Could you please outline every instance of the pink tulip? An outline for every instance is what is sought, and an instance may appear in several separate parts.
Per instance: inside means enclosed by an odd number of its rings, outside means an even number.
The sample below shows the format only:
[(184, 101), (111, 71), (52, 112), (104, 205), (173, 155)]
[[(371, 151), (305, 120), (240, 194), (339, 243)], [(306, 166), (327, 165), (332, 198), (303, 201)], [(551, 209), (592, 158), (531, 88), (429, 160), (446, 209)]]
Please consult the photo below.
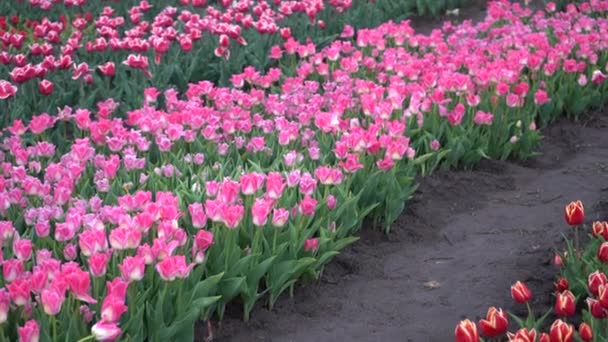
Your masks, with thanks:
[(273, 210), (272, 225), (278, 228), (282, 227), (286, 224), (289, 217), (289, 211), (283, 208), (277, 208)]
[(257, 226), (264, 226), (266, 223), (269, 215), (272, 208), (272, 204), (273, 204), (271, 200), (266, 200), (262, 198), (256, 198), (251, 210), (252, 216), (252, 223)]
[(65, 245), (63, 253), (64, 255), (65, 260), (70, 261), (72, 261), (76, 259), (77, 257), (77, 250), (75, 245), (70, 243)]
[(198, 229), (202, 228), (206, 225), (207, 217), (204, 211), (202, 204), (198, 203), (193, 203), (188, 205), (188, 208), (192, 222), (193, 227)]
[(122, 314), (126, 312), (128, 308), (124, 303), (124, 299), (117, 296), (113, 296), (109, 295), (104, 300), (102, 304), (101, 311), (101, 315), (102, 321), (107, 322), (117, 322)]
[(204, 230), (200, 230), (196, 235), (194, 239), (194, 243), (197, 249), (197, 250), (204, 251), (212, 245), (213, 243), (214, 236), (212, 232)]
[(118, 267), (124, 280), (129, 281), (138, 281), (142, 280), (145, 274), (145, 262), (144, 258), (136, 256), (128, 256), (123, 259), (122, 263), (118, 265)]
[(3, 80), (0, 80), (0, 100), (5, 100), (15, 95), (18, 89), (17, 87), (7, 81)]
[(240, 184), (241, 192), (245, 195), (252, 195), (263, 187), (265, 178), (265, 174), (255, 173), (248, 173), (250, 174), (245, 174), (240, 177)]
[(178, 256), (170, 256), (166, 258), (160, 262), (156, 264), (156, 269), (162, 279), (166, 281), (172, 281), (178, 278), (182, 279), (187, 277), (193, 265), (188, 266), (183, 255)]
[(46, 289), (42, 290), (41, 297), (41, 302), (44, 312), (48, 315), (54, 316), (58, 314), (61, 310), (62, 305), (65, 299), (64, 293), (61, 293), (55, 289), (51, 288), (52, 289)]
[(30, 293), (31, 287), (30, 283), (28, 279), (17, 279), (10, 283), (10, 284), (5, 285), (10, 295), (10, 297), (13, 303), (18, 306), (23, 306), (29, 303), (30, 299)]
[(88, 257), (95, 253), (103, 251), (107, 249), (108, 245), (106, 238), (105, 231), (103, 230), (86, 230), (78, 235), (80, 251), (83, 255)]
[(227, 204), (234, 204), (239, 197), (239, 192), (240, 184), (234, 181), (226, 180), (220, 185), (220, 189), (218, 195), (218, 199)]
[(18, 259), (23, 261), (27, 261), (31, 258), (33, 246), (31, 241), (26, 239), (15, 239), (13, 243), (13, 252)]
[(43, 289), (47, 287), (48, 281), (48, 273), (43, 270), (40, 266), (34, 266), (30, 279), (31, 283), (31, 291), (35, 294), (40, 294)]
[(283, 191), (286, 186), (284, 182), (283, 178), (280, 173), (276, 172), (270, 172), (267, 177), (266, 184), (266, 193), (269, 198), (274, 199), (280, 199)]
[(226, 226), (230, 229), (236, 229), (243, 217), (244, 213), (244, 207), (241, 205), (234, 205), (226, 208), (222, 214), (222, 220)]
[(317, 238), (310, 238), (312, 239), (307, 239), (304, 244), (304, 251), (308, 252), (309, 251), (315, 252), (318, 250), (319, 244), (319, 239)]
[(313, 216), (314, 214), (317, 203), (317, 201), (313, 198), (306, 196), (302, 200), (299, 205), (299, 210), (302, 215), (307, 216)]
[(125, 302), (127, 290), (129, 285), (128, 281), (125, 281), (118, 276), (110, 281), (106, 282), (106, 295), (116, 297)]
[(2, 262), (3, 273), (3, 277), (5, 282), (9, 283), (13, 281), (19, 277), (24, 271), (24, 266), (23, 261), (16, 259), (9, 259)]
[(90, 277), (88, 273), (77, 268), (73, 270), (73, 271), (66, 275), (66, 279), (70, 290), (74, 295), (78, 299), (87, 303), (92, 304), (98, 303), (89, 293), (90, 287)]
[(35, 342), (39, 341), (40, 330), (39, 326), (35, 320), (28, 320), (23, 327), (19, 327), (18, 330), (19, 338), (19, 342)]
[(91, 328), (91, 332), (97, 341), (106, 342), (115, 341), (121, 335), (122, 331), (119, 327), (117, 323), (111, 323), (103, 321), (99, 321)]
[(1, 324), (7, 321), (8, 317), (8, 313), (10, 308), (10, 301), (11, 299), (9, 294), (6, 289), (2, 288), (0, 288), (0, 324)]
[(96, 253), (91, 255), (88, 261), (89, 263), (89, 268), (90, 272), (93, 277), (104, 277), (107, 271), (107, 267), (109, 256), (107, 253)]

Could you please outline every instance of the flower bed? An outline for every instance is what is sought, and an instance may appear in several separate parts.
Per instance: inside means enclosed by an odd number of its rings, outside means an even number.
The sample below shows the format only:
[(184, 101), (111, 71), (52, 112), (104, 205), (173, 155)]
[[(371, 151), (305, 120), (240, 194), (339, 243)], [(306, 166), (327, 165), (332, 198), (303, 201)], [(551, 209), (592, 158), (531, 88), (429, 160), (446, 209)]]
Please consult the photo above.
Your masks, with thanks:
[[(415, 189), (414, 177), (427, 174), (437, 167), (471, 166), (483, 158), (530, 157), (540, 137), (537, 129), (566, 112), (574, 117), (585, 110), (603, 104), (605, 93), (606, 37), (608, 1), (597, 1), (560, 13), (534, 13), (505, 1), (491, 3), (487, 19), (479, 24), (447, 25), (428, 36), (416, 35), (407, 22), (358, 31), (354, 40), (348, 27), (341, 39), (320, 50), (291, 40), (273, 50), (280, 66), (263, 73), (250, 68), (231, 77), (233, 88), (219, 87), (208, 81), (191, 83), (183, 94), (173, 89), (148, 88), (142, 92), (140, 109), (108, 99), (90, 108), (65, 107), (53, 114), (36, 115), (26, 124), (16, 119), (3, 133), (0, 197), (0, 235), (4, 248), (0, 303), (1, 337), (30, 341), (39, 335), (43, 340), (112, 339), (143, 340), (192, 340), (194, 323), (199, 319), (222, 318), (227, 303), (237, 300), (242, 303), (245, 320), (256, 302), (264, 299), (271, 307), (282, 293), (292, 291), (297, 280), (317, 279), (328, 261), (353, 241), (365, 217), (369, 217), (388, 230)], [(127, 115), (114, 115), (121, 109)]]
[(175, 86), (184, 91), (188, 82), (208, 80), (225, 85), (230, 74), (242, 71), (243, 65), (252, 65), (259, 69), (268, 68), (273, 61), (267, 58), (270, 47), (283, 39), (294, 38), (300, 40), (311, 39), (316, 43), (322, 43), (335, 38), (347, 21), (358, 27), (372, 27), (390, 19), (398, 19), (409, 14), (420, 5), (419, 12), (439, 12), (450, 6), (457, 6), (461, 1), (400, 1), (380, 0), (376, 2), (343, 0), (253, 1), (207, 1), (203, 0), (185, 1), (129, 1), (33, 1), (3, 1), (0, 5), (0, 37), (2, 44), (0, 51), (0, 75), (5, 83), (0, 88), (0, 99), (13, 98), (0, 104), (0, 112), (4, 118), (3, 127), (14, 118), (28, 118), (42, 108), (54, 108), (66, 105), (90, 108), (99, 100), (112, 96), (132, 108), (141, 102), (141, 93), (146, 85)]

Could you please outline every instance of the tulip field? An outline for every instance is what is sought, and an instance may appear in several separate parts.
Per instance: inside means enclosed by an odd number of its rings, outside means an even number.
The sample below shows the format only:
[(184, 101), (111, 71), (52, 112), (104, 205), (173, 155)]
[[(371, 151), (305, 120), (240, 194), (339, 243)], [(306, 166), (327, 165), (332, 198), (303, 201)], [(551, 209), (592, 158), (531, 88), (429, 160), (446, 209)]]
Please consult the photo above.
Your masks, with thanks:
[[(418, 34), (404, 17), (411, 14), (438, 14), (462, 5), (465, 1), (317, 0), (164, 1), (30, 0), (0, 2), (0, 132), (1, 136), (0, 231), (2, 275), (0, 279), (0, 341), (188, 341), (214, 338), (195, 334), (197, 322), (223, 321), (228, 307), (238, 306), (242, 320), (249, 320), (255, 305), (273, 308), (281, 296), (294, 295), (296, 285), (319, 278), (333, 258), (356, 241), (361, 229), (377, 229), (388, 234), (417, 188), (417, 180), (438, 170), (475, 167), (481, 160), (527, 160), (534, 156), (544, 129), (563, 116), (576, 122), (588, 111), (602, 108), (608, 98), (608, 0), (594, 0), (565, 5), (549, 3), (540, 11), (504, 0), (488, 2), (487, 17), (479, 23), (445, 24), (428, 35)], [(565, 280), (555, 306), (566, 317), (572, 315), (572, 303), (586, 292), (580, 281), (599, 265), (594, 253), (608, 260), (608, 248), (598, 237), (585, 253), (577, 240), (563, 260)], [(465, 320), (456, 330), (457, 341), (479, 341), (475, 323)], [(583, 318), (603, 311), (603, 287), (599, 285)], [(484, 325), (499, 331), (506, 313), (492, 308)], [(566, 211), (570, 224), (579, 225), (583, 209), (575, 204)], [(527, 303), (525, 283), (511, 288), (517, 301)], [(579, 335), (582, 340), (587, 332), (606, 327), (590, 319)], [(568, 334), (572, 326), (558, 320), (552, 330)], [(607, 236), (608, 226), (599, 222), (593, 229), (597, 236)], [(539, 322), (531, 318), (521, 324), (530, 330)], [(517, 341), (535, 341), (528, 336)]]

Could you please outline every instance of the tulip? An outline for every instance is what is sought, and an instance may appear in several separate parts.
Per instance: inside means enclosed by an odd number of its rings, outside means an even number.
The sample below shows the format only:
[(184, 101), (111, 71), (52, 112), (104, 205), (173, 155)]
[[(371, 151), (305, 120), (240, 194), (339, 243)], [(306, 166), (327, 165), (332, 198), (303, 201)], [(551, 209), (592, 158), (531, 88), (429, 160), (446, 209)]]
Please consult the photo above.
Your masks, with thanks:
[(118, 265), (122, 276), (125, 281), (139, 281), (143, 279), (145, 272), (145, 259), (140, 256), (131, 257), (133, 256), (128, 256), (123, 259), (122, 263)]
[(317, 238), (313, 238), (311, 239), (307, 239), (304, 244), (304, 251), (308, 252), (309, 251), (315, 252), (318, 250), (319, 244), (319, 239)]
[(586, 299), (588, 305), (589, 311), (594, 318), (601, 319), (608, 317), (608, 311), (602, 307), (602, 306), (598, 300), (591, 298), (587, 298), (587, 301)]
[(467, 319), (468, 320), (461, 321), (457, 326), (454, 333), (456, 342), (479, 342), (480, 340), (475, 323)]
[(506, 334), (509, 340), (509, 341), (524, 342), (536, 342), (537, 333), (535, 329), (527, 330), (529, 329), (523, 328), (518, 330), (515, 334), (511, 333)]
[(67, 282), (70, 289), (77, 299), (92, 304), (94, 304), (98, 302), (88, 293), (90, 288), (90, 277), (88, 273), (77, 268), (71, 272), (66, 276)]
[(558, 319), (551, 325), (550, 332), (551, 342), (572, 342), (574, 338), (574, 327)]
[(41, 81), (40, 81), (38, 85), (40, 93), (43, 95), (49, 95), (53, 92), (54, 88), (54, 84), (50, 81), (45, 79)]
[(508, 325), (508, 321), (506, 315), (502, 309), (497, 309), (494, 307), (489, 307), (485, 320), (480, 320), (479, 325), (481, 332), (489, 338), (493, 338), (502, 335), (507, 331)]
[(562, 257), (558, 254), (557, 253), (554, 255), (554, 259), (553, 261), (554, 265), (559, 266), (561, 266), (563, 263)]
[(597, 257), (600, 261), (604, 263), (608, 263), (608, 242), (604, 242), (598, 247)]
[(598, 295), (598, 289), (600, 285), (604, 285), (608, 283), (608, 277), (603, 273), (598, 270), (588, 275), (588, 288), (589, 292), (596, 296)]
[(582, 224), (584, 221), (585, 216), (584, 209), (582, 202), (580, 201), (581, 200), (569, 203), (565, 208), (565, 219), (568, 224), (572, 226), (576, 226)]
[(575, 231), (575, 236), (574, 243), (576, 251), (580, 252), (579, 231), (579, 225), (583, 224), (585, 216), (584, 213), (584, 208), (582, 202), (580, 200), (573, 202), (569, 203), (565, 208), (565, 219), (568, 224), (574, 227)]
[(282, 227), (286, 224), (289, 217), (289, 211), (283, 208), (277, 208), (273, 210), (273, 214), (272, 221), (273, 226), (278, 228)]
[(192, 224), (194, 228), (202, 228), (206, 225), (207, 217), (204, 211), (203, 206), (202, 204), (198, 203), (191, 203), (193, 204), (189, 204), (188, 208), (192, 222)]
[(576, 300), (574, 296), (570, 291), (567, 290), (557, 294), (554, 308), (557, 316), (562, 317), (569, 317), (573, 315), (575, 311), (576, 307)]
[(592, 329), (590, 325), (584, 322), (580, 324), (578, 332), (580, 337), (583, 341), (588, 342), (592, 340), (593, 338), (593, 333)]
[(10, 308), (10, 296), (8, 292), (4, 289), (0, 289), (0, 324), (1, 324), (7, 321), (8, 317), (8, 313)]
[(562, 277), (558, 279), (558, 281), (554, 283), (555, 290), (559, 293), (569, 289), (569, 285), (568, 280), (564, 277)]
[(61, 310), (62, 305), (66, 297), (56, 289), (43, 289), (41, 296), (41, 301), (44, 312), (48, 315), (53, 316), (57, 315)]
[(18, 88), (12, 84), (7, 81), (3, 80), (0, 80), (0, 100), (4, 100), (9, 98), (15, 95), (16, 93)]
[(101, 317), (104, 322), (117, 322), (122, 314), (127, 311), (127, 307), (124, 303), (124, 299), (117, 297), (119, 296), (114, 296), (110, 295), (105, 298), (102, 304), (101, 311)]
[(33, 245), (31, 240), (23, 239), (15, 239), (13, 242), (13, 252), (16, 257), (20, 260), (25, 261), (29, 260), (32, 254)]
[(89, 268), (90, 272), (93, 277), (102, 277), (106, 274), (107, 270), (107, 266), (109, 257), (107, 253), (94, 253), (88, 260), (89, 264)]
[(595, 221), (592, 225), (592, 233), (594, 237), (598, 237), (602, 236), (603, 238), (607, 234), (606, 230), (608, 227), (608, 223), (606, 222)]
[(608, 284), (603, 284), (598, 287), (598, 293), (597, 298), (602, 306), (606, 309), (608, 309)]
[(200, 230), (196, 235), (194, 239), (195, 246), (197, 250), (204, 251), (212, 245), (213, 243), (214, 236), (212, 232), (205, 230)]
[(114, 341), (120, 336), (122, 332), (117, 323), (112, 323), (101, 321), (95, 324), (91, 329), (92, 334), (97, 341)]
[(526, 303), (531, 299), (532, 295), (531, 291), (530, 291), (524, 283), (520, 281), (518, 281), (513, 285), (511, 287), (511, 295), (513, 299), (517, 302), (522, 304)]
[(18, 306), (23, 306), (29, 303), (30, 298), (31, 286), (30, 282), (25, 279), (17, 279), (12, 282), (6, 285), (6, 287), (9, 292), (12, 302)]
[(38, 324), (35, 320), (31, 320), (26, 322), (24, 326), (18, 328), (19, 342), (35, 342), (39, 341), (40, 331)]
[(253, 205), (251, 209), (252, 223), (256, 226), (260, 227), (265, 225), (267, 221), (269, 215), (272, 208), (272, 201), (261, 198), (256, 198)]

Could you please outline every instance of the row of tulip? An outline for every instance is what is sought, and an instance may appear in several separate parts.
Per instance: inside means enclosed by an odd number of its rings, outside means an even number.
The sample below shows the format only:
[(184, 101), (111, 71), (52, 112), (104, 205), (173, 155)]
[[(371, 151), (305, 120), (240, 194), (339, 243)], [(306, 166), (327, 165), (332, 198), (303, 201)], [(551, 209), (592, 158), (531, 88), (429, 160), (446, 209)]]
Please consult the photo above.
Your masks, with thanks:
[[(64, 107), (53, 115), (39, 114), (26, 123), (17, 119), (3, 131), (0, 191), (0, 242), (3, 247), (0, 289), (0, 338), (25, 341), (94, 339), (101, 340), (192, 340), (197, 319), (222, 318), (227, 304), (239, 299), (246, 319), (257, 301), (265, 299), (271, 307), (282, 293), (292, 290), (299, 279), (317, 279), (328, 261), (353, 241), (365, 217), (371, 217), (388, 229), (415, 189), (414, 176), (428, 173), (438, 166), (472, 165), (482, 158), (528, 157), (540, 137), (535, 125), (545, 125), (565, 110), (573, 114), (601, 104), (606, 90), (604, 70), (607, 58), (606, 37), (608, 1), (596, 1), (558, 13), (536, 12), (505, 1), (491, 2), (487, 19), (477, 24), (447, 25), (428, 36), (415, 34), (409, 23), (386, 23), (376, 29), (353, 31), (347, 26), (339, 40), (318, 52), (293, 40), (274, 50), (278, 66), (265, 73), (249, 68), (230, 77), (233, 87), (219, 87), (207, 81), (189, 84), (184, 95), (173, 89), (146, 88), (140, 109), (109, 99), (97, 103), (95, 108)], [(302, 51), (298, 64), (279, 53)], [(122, 106), (126, 115), (116, 115)]]
[[(563, 253), (555, 253), (554, 264), (560, 267), (560, 274), (554, 284), (554, 306), (540, 317), (535, 317), (529, 303), (532, 298), (532, 291), (520, 280), (511, 287), (511, 296), (517, 303), (527, 305), (529, 317), (522, 319), (497, 307), (489, 307), (486, 318), (479, 321), (478, 325), (469, 320), (464, 320), (455, 328), (455, 340), (459, 342), (481, 342), (480, 334), (491, 340), (499, 341), (505, 336), (509, 341), (542, 342), (604, 341), (608, 339), (608, 278), (606, 274), (608, 270), (608, 221), (594, 221), (590, 228), (585, 225), (585, 210), (580, 200), (567, 205), (565, 209), (565, 220), (573, 230), (574, 240), (566, 240), (567, 248)], [(590, 240), (584, 247), (579, 246), (579, 230), (588, 233)], [(518, 327), (516, 333), (509, 332), (509, 315)], [(545, 321), (552, 315), (558, 317), (550, 324)], [(541, 332), (545, 327), (548, 332)], [(587, 305), (578, 305), (583, 302)]]
[[(426, 1), (405, 1), (379, 0), (371, 3), (366, 0), (330, 0), (267, 1), (251, 0), (206, 2), (202, 1), (152, 1), (142, 0), (135, 5), (131, 2), (69, 1), (2, 1), (0, 5), (0, 41), (0, 75), (8, 75), (3, 81), (11, 83), (0, 87), (0, 112), (3, 118), (28, 118), (40, 108), (54, 108), (66, 105), (90, 108), (99, 100), (110, 97), (122, 99), (131, 108), (141, 101), (139, 97), (145, 86), (156, 85), (174, 86), (183, 92), (189, 82), (209, 80), (219, 84), (227, 84), (229, 75), (242, 71), (243, 65), (252, 65), (259, 69), (268, 69), (275, 61), (267, 57), (271, 47), (290, 38), (301, 41), (310, 40), (321, 44), (335, 38), (341, 31), (344, 23), (352, 23), (357, 27), (372, 27), (390, 19), (400, 19), (413, 11), (419, 2), (421, 7)], [(434, 11), (457, 4), (461, 0), (439, 1), (427, 1)]]

